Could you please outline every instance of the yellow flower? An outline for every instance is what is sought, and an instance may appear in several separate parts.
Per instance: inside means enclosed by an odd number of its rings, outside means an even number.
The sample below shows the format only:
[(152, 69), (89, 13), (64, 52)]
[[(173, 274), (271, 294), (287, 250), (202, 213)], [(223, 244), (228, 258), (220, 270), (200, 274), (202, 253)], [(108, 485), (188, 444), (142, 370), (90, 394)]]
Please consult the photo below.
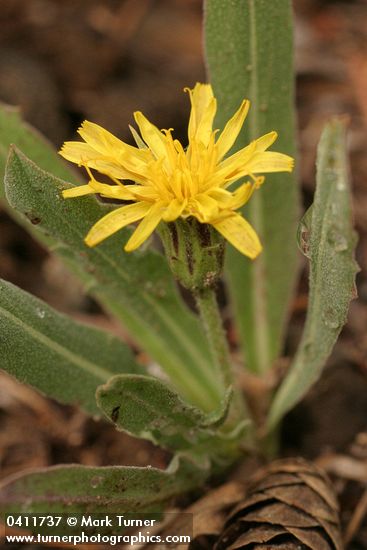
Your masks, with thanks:
[[(185, 218), (193, 216), (202, 223), (210, 224), (241, 252), (253, 259), (261, 252), (261, 244), (255, 231), (237, 210), (243, 206), (265, 179), (257, 174), (272, 172), (292, 171), (294, 159), (281, 153), (266, 151), (277, 138), (277, 133), (273, 131), (257, 139), (231, 156), (225, 158), (226, 153), (231, 149), (244, 123), (250, 104), (248, 100), (244, 100), (218, 137), (213, 125), (217, 104), (211, 85), (197, 83), (192, 90), (187, 89), (192, 104), (188, 128), (188, 146), (186, 151), (179, 141), (173, 138), (171, 129), (161, 131), (146, 119), (142, 112), (135, 112), (134, 117), (141, 134), (141, 138), (135, 130), (131, 129), (138, 147), (126, 144), (98, 125), (85, 120), (78, 132), (85, 142), (65, 142), (60, 153), (63, 157), (87, 169), (90, 179), (88, 184), (65, 190), (62, 195), (67, 198), (93, 194), (129, 202), (107, 214), (92, 227), (85, 239), (87, 246), (96, 245), (125, 226), (141, 220), (124, 248), (127, 252), (139, 247), (151, 234), (160, 222), (171, 222), (180, 217)], [(91, 174), (91, 168), (110, 177), (111, 184), (101, 183)], [(229, 187), (240, 179), (245, 180), (233, 190)], [(136, 182), (123, 184), (124, 180)]]

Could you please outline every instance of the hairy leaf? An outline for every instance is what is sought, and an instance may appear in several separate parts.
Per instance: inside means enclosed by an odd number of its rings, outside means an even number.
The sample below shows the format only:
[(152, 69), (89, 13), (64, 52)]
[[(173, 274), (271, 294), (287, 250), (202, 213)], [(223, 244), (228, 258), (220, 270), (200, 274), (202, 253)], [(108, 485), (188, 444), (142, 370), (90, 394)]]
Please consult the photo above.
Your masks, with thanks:
[(208, 470), (199, 469), (188, 462), (174, 459), (167, 470), (148, 467), (92, 467), (77, 465), (58, 466), (36, 470), (26, 474), (6, 479), (0, 489), (0, 512), (4, 514), (19, 513), (66, 513), (70, 514), (99, 513), (120, 514), (136, 512), (159, 512), (167, 501), (178, 495), (189, 491), (200, 485), (208, 475)]
[[(279, 137), (272, 149), (295, 156), (294, 93), (291, 0), (233, 0), (227, 3), (220, 0), (206, 0), (205, 6), (206, 54), (209, 73), (219, 104), (217, 126), (221, 128), (239, 106), (243, 98), (251, 99), (251, 107), (244, 129), (236, 143), (238, 149), (269, 131), (277, 130)], [(285, 324), (297, 274), (296, 231), (298, 212), (298, 192), (294, 174), (266, 174), (265, 184), (255, 194), (244, 210), (244, 214), (251, 222), (260, 236), (264, 249), (259, 258), (252, 262), (230, 247), (227, 256), (227, 272), (229, 288), (247, 368), (256, 372), (263, 372), (270, 368), (274, 359), (279, 355), (282, 346)]]
[(215, 418), (211, 415), (207, 415), (183, 401), (178, 394), (168, 387), (164, 382), (151, 377), (140, 375), (117, 375), (108, 381), (106, 385), (100, 387), (97, 392), (97, 403), (106, 415), (116, 424), (117, 428), (135, 436), (149, 440), (156, 444), (173, 451), (183, 451), (193, 449), (196, 453), (206, 451), (216, 443), (218, 446), (218, 437), (215, 441), (216, 428), (225, 421), (228, 411), (229, 397)]
[(317, 185), (312, 209), (303, 220), (303, 224), (309, 220), (310, 227), (303, 227), (302, 234), (304, 241), (303, 246), (307, 255), (310, 259), (309, 302), (306, 322), (301, 343), (288, 373), (275, 396), (270, 412), (268, 424), (271, 429), (281, 419), (284, 414), (300, 400), (319, 377), (327, 359), (346, 320), (350, 301), (355, 295), (355, 275), (358, 269), (355, 259), (356, 236), (352, 224), (351, 199), (348, 178), (348, 166), (345, 141), (345, 127), (343, 121), (335, 119), (326, 126), (319, 145), (317, 164)]
[(0, 368), (11, 374), (21, 381), (31, 385), (47, 395), (67, 404), (77, 404), (89, 413), (95, 415), (100, 414), (95, 397), (96, 388), (117, 373), (138, 373), (144, 370), (137, 365), (129, 348), (114, 336), (108, 333), (74, 321), (70, 318), (55, 311), (45, 303), (7, 282), (0, 280)]

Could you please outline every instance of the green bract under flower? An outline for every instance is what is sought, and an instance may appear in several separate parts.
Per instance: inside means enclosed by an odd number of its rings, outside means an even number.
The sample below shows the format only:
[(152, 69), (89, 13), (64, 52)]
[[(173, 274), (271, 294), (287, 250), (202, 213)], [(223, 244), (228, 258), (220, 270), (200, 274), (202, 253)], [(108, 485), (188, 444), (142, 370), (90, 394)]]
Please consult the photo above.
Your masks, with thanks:
[[(161, 131), (147, 120), (141, 112), (133, 113), (141, 134), (141, 138), (133, 131), (138, 147), (126, 144), (98, 125), (85, 120), (78, 132), (85, 142), (66, 142), (60, 152), (63, 157), (86, 168), (90, 176), (88, 184), (64, 191), (63, 196), (68, 198), (97, 193), (106, 197), (130, 202), (117, 208), (99, 220), (91, 229), (85, 239), (87, 245), (94, 246), (125, 226), (140, 221), (125, 247), (125, 251), (131, 251), (139, 247), (151, 234), (161, 221), (168, 222), (192, 216), (202, 223), (210, 224), (242, 253), (253, 259), (261, 252), (261, 244), (255, 231), (237, 210), (249, 200), (252, 194), (264, 181), (263, 173), (289, 171), (293, 170), (293, 159), (285, 154), (267, 151), (277, 138), (277, 132), (271, 132), (257, 139), (236, 153), (226, 158), (226, 154), (234, 144), (245, 120), (250, 104), (248, 100), (244, 100), (240, 107), (219, 135), (212, 129), (217, 106), (211, 85), (197, 83), (193, 90), (187, 89), (191, 102), (191, 111), (188, 129), (188, 146), (186, 151), (179, 141), (173, 138), (171, 129)], [(90, 168), (111, 177), (111, 185), (99, 182), (92, 174)], [(245, 180), (234, 191), (230, 189), (232, 184), (241, 179)], [(134, 184), (123, 184), (124, 180), (134, 180)]]

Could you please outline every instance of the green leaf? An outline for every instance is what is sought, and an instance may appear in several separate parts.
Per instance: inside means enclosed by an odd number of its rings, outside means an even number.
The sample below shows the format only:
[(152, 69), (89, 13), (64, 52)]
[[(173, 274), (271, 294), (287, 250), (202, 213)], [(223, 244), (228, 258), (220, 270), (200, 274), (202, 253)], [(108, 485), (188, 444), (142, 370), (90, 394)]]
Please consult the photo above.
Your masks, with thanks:
[[(235, 144), (238, 149), (269, 131), (277, 130), (279, 137), (272, 149), (295, 157), (294, 92), (291, 0), (233, 0), (227, 3), (220, 0), (206, 0), (205, 25), (206, 54), (210, 78), (219, 104), (217, 126), (221, 129), (239, 106), (244, 97), (251, 99), (251, 106), (244, 130)], [(266, 174), (265, 184), (254, 195), (244, 209), (244, 214), (251, 222), (260, 236), (264, 249), (258, 260), (251, 262), (230, 247), (227, 256), (227, 271), (231, 299), (235, 311), (240, 340), (245, 356), (247, 369), (257, 372), (265, 372), (281, 351), (288, 312), (297, 274), (297, 253), (295, 236), (298, 216), (298, 191), (295, 174)]]
[(165, 504), (173, 498), (196, 488), (202, 484), (209, 474), (207, 470), (199, 469), (187, 461), (174, 459), (166, 471), (148, 467), (92, 467), (77, 465), (57, 466), (46, 469), (41, 469), (5, 480), (0, 489), (0, 514), (24, 513), (66, 513), (70, 514), (81, 513), (97, 513), (123, 514), (129, 512), (160, 512)]
[(58, 313), (45, 303), (7, 282), (0, 280), (0, 318), (1, 368), (21, 381), (31, 385), (42, 392), (64, 403), (79, 405), (90, 414), (101, 415), (95, 400), (96, 388), (117, 373), (138, 373), (144, 370), (135, 363), (132, 353), (128, 347), (115, 337), (108, 333), (77, 322), (66, 316)]
[[(317, 183), (313, 207), (303, 219), (301, 232), (303, 240), (302, 246), (310, 260), (309, 301), (307, 316), (302, 339), (294, 360), (287, 375), (276, 394), (270, 410), (268, 425), (272, 429), (287, 411), (293, 407), (319, 378), (323, 367), (330, 354), (343, 325), (346, 321), (350, 300), (355, 296), (355, 275), (358, 269), (354, 256), (357, 239), (352, 224), (351, 199), (348, 178), (348, 164), (345, 140), (345, 126), (342, 120), (336, 119), (327, 125), (322, 135), (318, 150), (317, 169)], [(308, 228), (304, 223), (311, 223)]]
[(14, 143), (18, 147), (38, 165), (43, 169), (51, 172), (62, 179), (76, 183), (78, 182), (78, 178), (76, 174), (57, 154), (53, 147), (39, 132), (23, 121), (18, 108), (6, 105), (0, 103), (0, 198), (4, 197), (4, 191), (3, 184), (6, 162), (8, 155), (10, 145)]
[(174, 385), (186, 399), (207, 410), (216, 409), (220, 402), (222, 390), (219, 382), (214, 376), (205, 337), (196, 318), (186, 307), (179, 295), (163, 256), (151, 250), (140, 250), (135, 253), (128, 254), (123, 251), (123, 246), (132, 231), (125, 229), (94, 248), (85, 247), (83, 240), (91, 226), (112, 208), (91, 197), (83, 197), (71, 200), (63, 200), (61, 191), (70, 185), (41, 170), (15, 148), (9, 156), (6, 175), (6, 188), (7, 198), (12, 207), (32, 221), (37, 222), (36, 229), (46, 236), (52, 249), (60, 256), (85, 283), (87, 290), (97, 298), (105, 307), (122, 321), (136, 342), (151, 355), (167, 373)]
[(48, 239), (38, 231), (25, 219), (9, 206), (5, 198), (4, 180), (6, 164), (9, 152), (10, 145), (14, 143), (19, 147), (29, 156), (43, 169), (48, 170), (58, 177), (74, 183), (80, 183), (80, 179), (75, 172), (56, 152), (52, 144), (41, 134), (34, 128), (23, 120), (20, 112), (18, 108), (0, 103), (0, 200), (1, 208), (5, 209), (9, 215), (20, 225), (26, 229), (36, 240), (46, 247), (49, 245)]
[(137, 437), (143, 438), (172, 451), (183, 451), (192, 449), (196, 452), (199, 452), (198, 446), (203, 445), (206, 453), (209, 445), (213, 446), (213, 440), (216, 434), (216, 428), (225, 421), (228, 412), (230, 395), (216, 417), (207, 415), (183, 401), (178, 394), (168, 387), (164, 382), (151, 377), (140, 375), (117, 375), (109, 380), (107, 384), (97, 389), (97, 403), (106, 415), (119, 429)]

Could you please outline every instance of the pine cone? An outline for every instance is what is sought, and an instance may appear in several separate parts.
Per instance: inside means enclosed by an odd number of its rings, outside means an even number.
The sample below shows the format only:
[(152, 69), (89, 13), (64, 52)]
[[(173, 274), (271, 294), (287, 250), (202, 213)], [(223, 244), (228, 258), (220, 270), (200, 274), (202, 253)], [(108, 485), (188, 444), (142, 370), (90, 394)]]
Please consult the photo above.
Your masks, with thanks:
[(331, 485), (324, 473), (311, 464), (301, 459), (287, 459), (274, 462), (257, 473), (249, 487), (246, 499), (239, 505), (226, 523), (224, 530), (215, 546), (215, 550), (265, 550), (342, 550), (338, 513), (338, 505)]

